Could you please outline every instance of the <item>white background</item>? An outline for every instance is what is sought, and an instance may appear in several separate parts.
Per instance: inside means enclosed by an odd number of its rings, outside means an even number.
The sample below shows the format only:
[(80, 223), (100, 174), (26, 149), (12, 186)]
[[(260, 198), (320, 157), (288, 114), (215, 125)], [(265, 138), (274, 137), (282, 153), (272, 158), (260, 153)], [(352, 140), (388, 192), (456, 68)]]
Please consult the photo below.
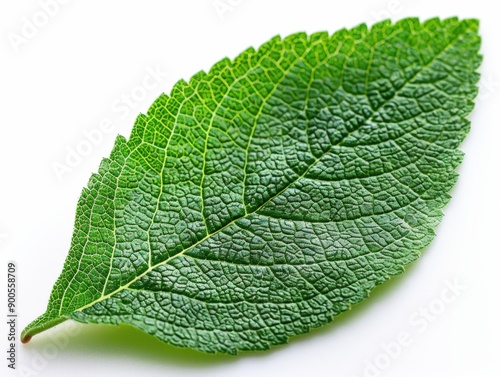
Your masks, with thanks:
[[(18, 332), (45, 309), (51, 288), (61, 270), (69, 246), (77, 200), (91, 173), (96, 171), (101, 159), (109, 154), (116, 134), (129, 135), (136, 115), (144, 111), (161, 92), (169, 92), (174, 82), (191, 76), (226, 56), (232, 58), (249, 46), (258, 46), (276, 34), (284, 36), (297, 31), (331, 31), (389, 17), (395, 20), (408, 16), (480, 18), (484, 60), (481, 70), (480, 94), (472, 117), (472, 130), (461, 148), (467, 155), (458, 170), (461, 175), (434, 242), (407, 272), (373, 291), (372, 297), (335, 320), (333, 324), (292, 339), (290, 343), (267, 352), (245, 353), (239, 356), (209, 355), (173, 347), (130, 328), (64, 324), (34, 338), (29, 345), (18, 345), (18, 367), (23, 366), (26, 375), (39, 376), (135, 376), (296, 376), (309, 375), (330, 377), (373, 376), (499, 376), (500, 327), (499, 322), (500, 257), (498, 243), (500, 205), (498, 179), (500, 131), (499, 13), (491, 1), (388, 0), (366, 1), (313, 1), (215, 0), (183, 1), (147, 0), (68, 1), (16, 49), (11, 41), (14, 33), (21, 36), (26, 19), (44, 23), (39, 1), (0, 1), (0, 180), (0, 288), (5, 286), (7, 260), (18, 263)], [(78, 147), (85, 140), (84, 131), (96, 130), (108, 118), (114, 127), (60, 180), (53, 169), (54, 162), (64, 164), (70, 150)], [(409, 334), (412, 343), (390, 356), (381, 345), (394, 342), (402, 331)], [(155, 87), (145, 91), (139, 87), (148, 74), (148, 67), (169, 73), (159, 78)], [(127, 116), (113, 107), (133, 91), (139, 99)], [(456, 280), (467, 286), (456, 295), (447, 292), (452, 302), (441, 305), (441, 293)], [(3, 355), (0, 360), (0, 375), (13, 375)], [(432, 321), (423, 319), (418, 310), (429, 308), (434, 315)], [(0, 314), (4, 318), (6, 297), (1, 293)], [(7, 345), (6, 335), (0, 335), (2, 356)], [(228, 6), (218, 14), (214, 6), (223, 4)], [(1, 325), (0, 334), (7, 334), (7, 325)]]

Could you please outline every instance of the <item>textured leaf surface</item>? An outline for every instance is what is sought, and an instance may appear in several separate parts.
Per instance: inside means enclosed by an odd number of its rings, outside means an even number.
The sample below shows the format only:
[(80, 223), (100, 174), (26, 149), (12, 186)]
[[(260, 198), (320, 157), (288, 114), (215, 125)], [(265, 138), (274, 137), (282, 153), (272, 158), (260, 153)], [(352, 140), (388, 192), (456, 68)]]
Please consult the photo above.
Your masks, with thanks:
[(466, 116), (472, 111), (480, 61), (476, 20), (428, 20), (405, 19), (395, 24), (385, 21), (368, 30), (365, 25), (335, 33), (295, 34), (283, 39), (277, 36), (257, 50), (248, 49), (232, 61), (224, 58), (207, 73), (199, 72), (188, 82), (178, 81), (169, 96), (161, 95), (145, 115), (138, 116), (129, 140), (119, 136), (109, 159), (103, 160), (98, 173), (92, 176), (78, 203), (74, 233), (64, 269), (54, 287), (46, 313), (23, 330), (23, 340), (69, 318), (83, 322), (133, 325), (171, 344), (212, 352), (265, 349), (326, 323), (367, 296), (370, 290), (404, 269), (431, 241), (457, 177), (455, 170), (463, 156), (457, 148), (470, 129)]

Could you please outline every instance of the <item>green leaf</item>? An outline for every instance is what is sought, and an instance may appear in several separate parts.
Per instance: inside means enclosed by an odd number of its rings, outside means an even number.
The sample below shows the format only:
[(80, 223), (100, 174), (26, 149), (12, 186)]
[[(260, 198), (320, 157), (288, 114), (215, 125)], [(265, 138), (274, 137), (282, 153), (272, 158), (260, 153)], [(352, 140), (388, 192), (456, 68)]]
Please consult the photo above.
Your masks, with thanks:
[(139, 115), (128, 141), (119, 135), (109, 159), (104, 159), (97, 174), (92, 175), (78, 202), (73, 239), (64, 268), (53, 289), (46, 312), (23, 331), (22, 341), (67, 319), (88, 323), (129, 324), (174, 345), (210, 352), (235, 353), (239, 350), (259, 350), (287, 342), (288, 338), (330, 322), (332, 318), (366, 298), (373, 288), (404, 270), (431, 241), (458, 175), (455, 171), (463, 155), (457, 148), (469, 131), (468, 119), (477, 91), (480, 40), (477, 20), (452, 20), (431, 19), (421, 24), (416, 18), (375, 24), (369, 31), (365, 25), (333, 33), (295, 34), (283, 39), (277, 36), (256, 50), (250, 48), (233, 60), (223, 59), (207, 73), (199, 72), (189, 82), (179, 81), (168, 95), (161, 95), (145, 115)]

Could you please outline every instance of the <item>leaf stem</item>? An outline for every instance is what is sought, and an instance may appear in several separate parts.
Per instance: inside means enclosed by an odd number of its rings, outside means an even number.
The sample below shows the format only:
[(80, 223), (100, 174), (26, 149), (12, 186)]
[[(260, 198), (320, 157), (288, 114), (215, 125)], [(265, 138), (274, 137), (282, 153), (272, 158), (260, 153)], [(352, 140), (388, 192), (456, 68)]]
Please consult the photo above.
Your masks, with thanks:
[(22, 331), (20, 340), (24, 344), (28, 343), (34, 335), (35, 335), (51, 328), (69, 319), (65, 317), (58, 317), (50, 319), (50, 317), (45, 313), (32, 322)]

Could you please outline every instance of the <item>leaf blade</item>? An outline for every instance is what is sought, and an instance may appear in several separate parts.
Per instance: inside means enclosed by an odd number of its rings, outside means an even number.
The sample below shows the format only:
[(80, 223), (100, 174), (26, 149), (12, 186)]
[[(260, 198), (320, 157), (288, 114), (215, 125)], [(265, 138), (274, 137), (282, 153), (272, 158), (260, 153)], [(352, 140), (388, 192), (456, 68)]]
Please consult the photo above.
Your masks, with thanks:
[(46, 315), (23, 331), (23, 338), (46, 328), (46, 323), (69, 317), (83, 322), (130, 323), (170, 343), (206, 351), (235, 353), (239, 349), (265, 349), (327, 322), (367, 296), (367, 292), (404, 268), (430, 243), (457, 175), (454, 170), (462, 159), (457, 147), (468, 132), (469, 124), (465, 117), (471, 110), (476, 91), (479, 40), (476, 20), (430, 20), (422, 24), (412, 18), (393, 25), (385, 21), (368, 30), (364, 25), (334, 34), (295, 34), (283, 40), (276, 37), (256, 51), (248, 50), (233, 61), (222, 60), (208, 73), (198, 73), (188, 83), (178, 82), (169, 97), (161, 95), (145, 116), (138, 117), (129, 142), (119, 136), (110, 158), (102, 162), (99, 174), (92, 177), (79, 202), (72, 247), (62, 274), (54, 288)]

